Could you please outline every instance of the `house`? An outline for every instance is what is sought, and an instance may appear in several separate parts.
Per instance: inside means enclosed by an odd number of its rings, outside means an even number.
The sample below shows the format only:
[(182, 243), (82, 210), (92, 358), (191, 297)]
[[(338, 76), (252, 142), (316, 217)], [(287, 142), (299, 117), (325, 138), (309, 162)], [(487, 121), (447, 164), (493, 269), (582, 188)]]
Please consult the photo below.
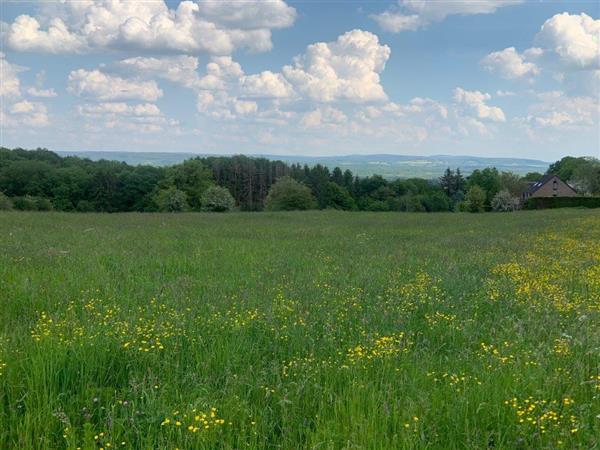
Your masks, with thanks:
[(558, 176), (550, 174), (543, 177), (538, 181), (530, 183), (521, 196), (522, 203), (523, 202), (532, 197), (571, 197), (578, 196), (578, 193), (570, 186), (559, 178)]

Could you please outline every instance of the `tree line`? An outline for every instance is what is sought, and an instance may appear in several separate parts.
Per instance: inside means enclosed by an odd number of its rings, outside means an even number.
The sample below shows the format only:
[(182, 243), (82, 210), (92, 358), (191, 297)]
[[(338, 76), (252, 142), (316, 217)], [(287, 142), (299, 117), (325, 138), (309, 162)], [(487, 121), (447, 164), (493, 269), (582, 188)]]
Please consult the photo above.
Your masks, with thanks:
[[(448, 169), (437, 181), (417, 178), (389, 180), (377, 175), (359, 177), (336, 166), (333, 170), (321, 165), (309, 166), (240, 155), (223, 157), (196, 157), (168, 167), (141, 165), (132, 166), (122, 162), (103, 160), (97, 161), (71, 156), (64, 157), (45, 149), (28, 150), (0, 148), (0, 209), (77, 211), (88, 212), (225, 211), (237, 208), (243, 211), (338, 208), (344, 210), (429, 212), (463, 210), (467, 211), (510, 210), (529, 181), (535, 181), (543, 176), (538, 172), (522, 177), (510, 172), (500, 172), (494, 168), (476, 170), (466, 177), (458, 170)], [(600, 162), (592, 159), (567, 157), (551, 166), (548, 170), (566, 180), (573, 179), (580, 190), (592, 193), (600, 191)]]

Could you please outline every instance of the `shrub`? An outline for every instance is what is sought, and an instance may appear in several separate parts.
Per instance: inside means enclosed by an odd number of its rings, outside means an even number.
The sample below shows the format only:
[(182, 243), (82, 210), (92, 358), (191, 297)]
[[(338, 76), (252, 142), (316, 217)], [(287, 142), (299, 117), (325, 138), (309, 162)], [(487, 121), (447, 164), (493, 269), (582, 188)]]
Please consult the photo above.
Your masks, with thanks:
[(361, 203), (361, 209), (367, 211), (377, 212), (390, 211), (390, 205), (388, 202), (381, 200), (377, 200), (370, 198), (365, 198)]
[(48, 198), (42, 197), (38, 197), (34, 200), (36, 207), (37, 211), (49, 211), (53, 210), (53, 207), (51, 202)]
[(188, 206), (186, 193), (173, 187), (170, 188), (159, 190), (155, 197), (155, 201), (158, 207), (158, 210), (162, 212), (182, 212), (188, 210), (189, 206)]
[(482, 188), (477, 185), (473, 185), (468, 191), (465, 198), (467, 209), (470, 212), (483, 212), (485, 204), (486, 198), (486, 193)]
[(235, 207), (235, 201), (228, 189), (218, 186), (210, 186), (203, 194), (201, 198), (201, 211), (220, 212), (224, 212), (229, 211)]
[(407, 194), (397, 198), (391, 199), (389, 202), (392, 208), (392, 210), (406, 212), (425, 212), (426, 210), (422, 203), (420, 199), (421, 196)]
[(450, 211), (450, 203), (447, 196), (441, 192), (434, 192), (434, 193), (423, 195), (420, 201), (428, 213), (429, 212), (433, 212)]
[(600, 208), (600, 197), (534, 197), (527, 200), (524, 205), (524, 209), (543, 209), (552, 208), (575, 207)]
[(37, 209), (36, 198), (31, 196), (24, 196), (18, 197), (13, 198), (13, 205), (14, 209), (22, 211), (36, 211)]
[(77, 204), (76, 210), (79, 212), (93, 212), (95, 209), (93, 203), (89, 201), (85, 200), (80, 200)]
[(507, 190), (502, 190), (495, 195), (492, 200), (491, 205), (493, 211), (501, 212), (505, 212), (514, 211), (516, 208), (518, 203), (518, 199), (512, 196), (512, 194)]
[(266, 199), (265, 205), (267, 210), (272, 211), (307, 210), (315, 208), (316, 204), (315, 200), (309, 188), (288, 176), (284, 176), (279, 179), (270, 189)]
[(328, 182), (326, 187), (325, 194), (325, 199), (326, 207), (329, 208), (345, 210), (352, 210), (356, 209), (356, 204), (354, 200), (349, 193), (345, 188), (333, 182)]
[(0, 192), (0, 211), (3, 210), (12, 210), (13, 206), (12, 202), (9, 197), (4, 194), (5, 193)]
[(468, 210), (468, 206), (467, 202), (463, 200), (455, 204), (454, 211), (457, 212), (467, 212)]

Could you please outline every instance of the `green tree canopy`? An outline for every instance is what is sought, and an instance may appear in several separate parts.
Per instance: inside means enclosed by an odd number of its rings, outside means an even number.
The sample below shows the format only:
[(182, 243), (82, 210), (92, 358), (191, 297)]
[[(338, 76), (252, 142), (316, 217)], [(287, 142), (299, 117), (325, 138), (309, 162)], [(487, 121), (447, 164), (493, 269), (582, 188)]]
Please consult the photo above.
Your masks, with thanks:
[(158, 191), (155, 197), (155, 201), (160, 212), (182, 212), (189, 209), (186, 193), (172, 186), (165, 189), (162, 189)]
[(278, 180), (270, 189), (266, 201), (266, 209), (270, 211), (308, 210), (316, 207), (316, 203), (310, 189), (306, 186), (300, 183), (288, 176), (284, 176)]
[(486, 193), (480, 186), (476, 185), (472, 185), (467, 192), (465, 198), (466, 203), (467, 211), (472, 212), (483, 212), (484, 210), (486, 199)]
[(187, 160), (180, 164), (170, 167), (167, 171), (166, 179), (163, 183), (165, 187), (171, 186), (185, 193), (190, 209), (198, 211), (201, 209), (202, 201), (202, 195), (206, 189), (213, 184), (213, 173), (199, 158)]
[(492, 198), (500, 191), (502, 187), (500, 175), (497, 169), (495, 168), (486, 168), (482, 170), (478, 169), (472, 172), (468, 179), (467, 187), (471, 188), (477, 186), (484, 191), (485, 197), (485, 205), (490, 205)]
[(334, 182), (329, 182), (327, 186), (325, 198), (326, 207), (329, 208), (345, 210), (352, 210), (356, 208), (356, 204), (354, 200), (345, 188)]
[(219, 212), (224, 212), (229, 211), (235, 207), (235, 201), (228, 189), (218, 186), (210, 186), (203, 194), (201, 199), (202, 203), (201, 207), (202, 211)]

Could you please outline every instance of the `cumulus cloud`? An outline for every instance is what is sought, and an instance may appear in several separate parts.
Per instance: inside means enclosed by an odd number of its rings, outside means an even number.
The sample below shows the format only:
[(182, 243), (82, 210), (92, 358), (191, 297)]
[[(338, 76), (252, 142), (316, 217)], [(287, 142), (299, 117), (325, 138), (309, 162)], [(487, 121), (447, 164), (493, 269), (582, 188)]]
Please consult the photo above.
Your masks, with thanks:
[(468, 111), (474, 114), (477, 119), (487, 120), (493, 122), (505, 122), (506, 118), (504, 113), (500, 107), (486, 105), (486, 102), (492, 98), (490, 94), (477, 91), (469, 91), (465, 90), (458, 86), (454, 91), (453, 100), (459, 105), (463, 106)]
[[(480, 62), (487, 71), (499, 73), (503, 78), (512, 79), (537, 76), (540, 72), (538, 67), (532, 62), (526, 60), (526, 55), (518, 53), (514, 47), (508, 47), (503, 50), (490, 53)], [(535, 53), (530, 50), (528, 54)]]
[(423, 20), (418, 14), (405, 15), (386, 10), (385, 12), (371, 16), (383, 30), (394, 33), (398, 33), (404, 31), (416, 31), (425, 25)]
[(543, 71), (552, 73), (554, 78), (575, 90), (581, 92), (597, 92), (600, 79), (600, 20), (594, 19), (584, 13), (578, 14), (558, 13), (544, 22), (534, 39), (535, 46), (528, 49), (521, 53), (517, 52), (513, 46), (487, 55), (481, 62), (482, 66), (489, 71), (495, 72), (508, 79), (525, 78), (531, 78)]
[(87, 131), (94, 132), (98, 132), (107, 129), (122, 131), (132, 131), (138, 134), (174, 132), (179, 132), (179, 123), (175, 120), (166, 118), (156, 104), (148, 103), (131, 104), (124, 102), (102, 102), (100, 103), (90, 103), (78, 105), (76, 109), (77, 113), (84, 119), (84, 126)]
[(102, 101), (119, 100), (130, 100), (155, 101), (163, 95), (162, 91), (158, 86), (155, 81), (147, 81), (131, 80), (109, 75), (97, 70), (88, 71), (83, 69), (79, 69), (71, 72), (68, 78), (69, 82), (68, 91), (78, 96), (90, 98)]
[(161, 78), (188, 87), (193, 87), (198, 81), (198, 58), (191, 56), (180, 55), (176, 56), (154, 57), (135, 57), (126, 59), (115, 63), (115, 67), (124, 72), (135, 76), (142, 75), (157, 78)]
[(31, 87), (26, 90), (27, 94), (33, 97), (48, 98), (58, 97), (57, 96), (57, 94), (53, 88), (47, 89), (39, 89), (35, 87)]
[(246, 76), (240, 79), (241, 90), (244, 96), (259, 98), (291, 98), (294, 94), (293, 86), (284, 78), (282, 74), (269, 71), (260, 72), (262, 73)]
[(499, 97), (512, 97), (516, 95), (516, 93), (512, 91), (497, 90), (496, 92), (496, 96)]
[(5, 59), (4, 53), (0, 52), (0, 97), (9, 99), (12, 98), (19, 98), (21, 95), (20, 79), (19, 78), (18, 73), (24, 70), (22, 67), (12, 64)]
[(533, 126), (566, 130), (584, 127), (593, 127), (598, 126), (600, 119), (600, 105), (595, 98), (587, 96), (576, 96), (572, 97), (567, 95), (561, 91), (552, 91), (537, 94), (537, 102), (533, 104), (529, 107), (529, 114), (526, 121)]
[(18, 73), (27, 69), (14, 64), (6, 60), (4, 54), (0, 51), (0, 115), (2, 128), (16, 128), (20, 126), (25, 126), (34, 128), (47, 126), (50, 122), (46, 106), (42, 103), (38, 102), (31, 102), (22, 98), (21, 85)]
[(133, 49), (160, 52), (189, 53), (230, 54), (237, 49), (247, 49), (253, 51), (265, 51), (272, 48), (271, 30), (290, 26), (295, 21), (296, 11), (281, 0), (268, 0), (252, 2), (225, 2), (210, 0), (181, 1), (175, 9), (170, 9), (163, 0), (144, 2), (121, 0), (67, 0), (43, 5), (36, 17), (25, 15), (18, 16), (12, 23), (4, 25), (4, 42), (11, 50), (50, 53), (78, 53), (111, 49)]
[(516, 5), (521, 3), (525, 0), (475, 0), (434, 1), (428, 0), (398, 0), (398, 5), (394, 8), (385, 12), (371, 16), (379, 25), (385, 31), (396, 33), (404, 31), (414, 31), (428, 26), (433, 23), (443, 21), (446, 17), (454, 15), (492, 14), (499, 8), (507, 6)]
[(126, 116), (149, 117), (161, 116), (161, 111), (155, 104), (149, 103), (132, 105), (122, 102), (106, 102), (104, 103), (78, 105), (77, 110), (81, 115), (88, 116), (112, 114)]
[(543, 49), (555, 53), (564, 67), (580, 69), (600, 69), (600, 20), (596, 20), (584, 13), (573, 15), (565, 12), (552, 17), (544, 23), (536, 37), (536, 41)]
[(46, 106), (38, 102), (32, 102), (25, 100), (12, 104), (9, 111), (15, 123), (14, 125), (22, 125), (34, 127), (41, 127), (49, 125), (49, 119)]
[(284, 66), (280, 72), (268, 70), (253, 74), (246, 74), (238, 62), (234, 61), (231, 56), (211, 56), (204, 71), (198, 70), (198, 58), (187, 56), (139, 57), (122, 60), (112, 67), (142, 79), (163, 78), (191, 89), (197, 94), (197, 110), (214, 118), (230, 120), (240, 116), (254, 116), (258, 120), (285, 120), (286, 116), (281, 114), (280, 105), (299, 101), (325, 103), (344, 102), (359, 103), (378, 102), (388, 99), (378, 78), (390, 55), (390, 47), (380, 44), (376, 35), (362, 30), (353, 30), (342, 35), (332, 42), (320, 42), (308, 46), (306, 52), (294, 58), (292, 64)]
[(198, 82), (197, 87), (201, 89), (216, 90), (226, 90), (230, 84), (237, 85), (241, 77), (245, 75), (239, 63), (235, 62), (230, 56), (223, 56), (221, 57), (212, 57), (210, 62), (206, 65), (206, 73)]
[(390, 55), (390, 48), (386, 45), (381, 45), (377, 36), (369, 32), (361, 30), (352, 30), (338, 37), (336, 41), (327, 43), (321, 42), (308, 46), (306, 53), (295, 58), (293, 64), (284, 66), (282, 71), (283, 75), (298, 92), (313, 100), (321, 102), (330, 102), (338, 100), (346, 100), (358, 102), (378, 101), (388, 99), (380, 82), (379, 74), (383, 70)]
[(315, 110), (306, 113), (302, 118), (300, 124), (306, 128), (313, 128), (328, 125), (334, 125), (343, 123), (347, 121), (346, 115), (338, 109), (328, 106), (316, 108)]

